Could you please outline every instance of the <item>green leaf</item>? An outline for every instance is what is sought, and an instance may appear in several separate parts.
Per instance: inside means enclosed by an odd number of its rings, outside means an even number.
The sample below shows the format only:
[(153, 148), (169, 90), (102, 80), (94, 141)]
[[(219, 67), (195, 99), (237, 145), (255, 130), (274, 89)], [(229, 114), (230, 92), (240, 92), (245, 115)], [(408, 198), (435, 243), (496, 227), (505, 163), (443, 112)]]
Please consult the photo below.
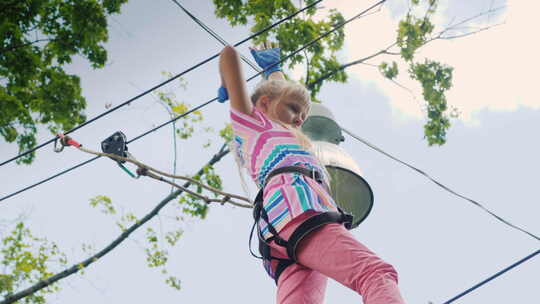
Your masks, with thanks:
[(453, 114), (447, 110), (448, 108), (445, 94), (447, 90), (451, 88), (452, 84), (452, 73), (453, 69), (438, 62), (426, 59), (423, 63), (416, 63), (411, 65), (409, 71), (411, 78), (418, 80), (422, 84), (423, 96), (427, 104), (428, 121), (424, 127), (425, 135), (429, 145), (443, 145), (446, 141), (446, 132), (450, 125), (449, 117)]
[[(215, 13), (217, 17), (227, 19), (232, 26), (245, 25), (248, 19), (252, 22), (251, 33), (257, 32), (277, 21), (299, 10), (294, 1), (286, 0), (250, 0), (246, 1), (232, 0), (213, 0), (216, 8)], [(283, 58), (325, 33), (331, 30), (333, 26), (344, 21), (343, 15), (335, 10), (330, 10), (329, 14), (322, 20), (316, 21), (308, 17), (315, 14), (317, 8), (312, 8), (306, 11), (308, 18), (304, 18), (302, 13), (263, 34), (254, 38), (253, 44), (257, 45), (268, 39), (276, 40), (281, 48)], [(319, 76), (328, 74), (332, 72), (338, 72), (335, 76), (327, 78), (311, 88), (311, 93), (314, 101), (324, 82), (329, 81), (343, 82), (347, 79), (344, 71), (336, 71), (335, 68), (340, 66), (335, 54), (343, 48), (345, 35), (342, 27), (333, 33), (318, 41), (306, 49), (307, 56), (302, 53), (294, 55), (283, 65), (290, 69), (302, 63), (309, 65), (310, 74), (305, 76), (306, 83), (316, 80)], [(309, 5), (315, 1), (306, 1), (305, 5)]]

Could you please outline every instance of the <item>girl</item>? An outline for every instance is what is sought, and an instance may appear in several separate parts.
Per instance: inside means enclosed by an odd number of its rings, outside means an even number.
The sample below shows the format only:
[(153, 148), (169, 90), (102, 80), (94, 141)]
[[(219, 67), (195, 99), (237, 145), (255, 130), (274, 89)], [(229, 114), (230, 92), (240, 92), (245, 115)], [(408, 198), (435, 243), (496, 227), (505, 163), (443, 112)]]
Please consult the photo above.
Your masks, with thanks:
[(219, 66), (223, 85), (219, 92), (220, 102), (230, 97), (230, 113), (234, 135), (234, 143), (240, 165), (246, 168), (257, 185), (261, 188), (259, 209), (255, 212), (261, 244), (260, 248), (266, 270), (277, 282), (277, 303), (323, 303), (327, 277), (332, 278), (362, 295), (365, 304), (404, 304), (397, 286), (397, 274), (393, 267), (383, 261), (362, 244), (358, 242), (339, 220), (332, 221), (302, 235), (294, 249), (287, 247), (304, 224), (319, 216), (339, 214), (337, 206), (327, 191), (325, 171), (319, 161), (310, 151), (310, 142), (299, 130), (309, 111), (310, 105), (309, 94), (304, 86), (285, 80), (279, 66), (279, 49), (251, 50), (257, 62), (265, 71), (265, 80), (258, 85), (253, 95), (249, 99), (237, 52), (233, 47), (227, 46), (221, 51)]

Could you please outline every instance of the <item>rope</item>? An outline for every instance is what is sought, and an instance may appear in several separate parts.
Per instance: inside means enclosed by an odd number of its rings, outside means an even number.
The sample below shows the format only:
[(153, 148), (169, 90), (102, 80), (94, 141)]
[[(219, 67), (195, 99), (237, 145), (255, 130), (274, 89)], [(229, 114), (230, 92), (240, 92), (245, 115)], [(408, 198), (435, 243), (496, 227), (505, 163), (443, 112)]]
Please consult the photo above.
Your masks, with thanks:
[[(92, 256), (74, 264), (70, 267), (62, 271), (55, 274), (51, 274), (46, 280), (42, 280), (29, 287), (17, 292), (12, 293), (4, 297), (4, 299), (0, 300), (0, 304), (7, 304), (12, 303), (48, 286), (73, 274), (81, 270), (81, 266), (85, 268), (94, 263), (108, 254), (128, 238), (132, 233), (159, 214), (159, 213), (167, 204), (178, 196), (184, 192), (180, 190), (177, 190), (166, 197), (148, 213), (125, 230), (115, 239), (99, 251)], [(223, 145), (219, 151), (207, 163), (207, 165), (213, 165), (222, 159), (230, 151), (225, 149), (227, 145)], [(202, 168), (195, 174), (198, 175), (203, 174), (204, 168)], [(190, 183), (185, 183), (183, 187), (188, 187)]]
[[(353, 17), (343, 22), (336, 25), (333, 29), (310, 42), (303, 47), (289, 55), (281, 59), (281, 60), (278, 64), (289, 58), (294, 55), (313, 44), (324, 37), (330, 34), (339, 28), (356, 19), (375, 7), (385, 2), (387, 0), (382, 0), (373, 5), (365, 10)], [(217, 97), (216, 97), (208, 101), (175, 118), (164, 123), (138, 136), (127, 142), (128, 144), (137, 140), (179, 119), (184, 117), (189, 114), (217, 100)], [(7, 196), (0, 198), (0, 202), (13, 196), (21, 193), (32, 188), (61, 175), (70, 171), (76, 168), (86, 164), (100, 157), (96, 157), (86, 161), (71, 168), (65, 170), (51, 177), (27, 187)], [(258, 72), (258, 73), (246, 80), (250, 81), (262, 73), (263, 72)], [(290, 16), (295, 15), (308, 8), (309, 6), (305, 8)], [(310, 5), (314, 5), (323, 0), (320, 0)]]
[[(187, 69), (167, 80), (143, 92), (116, 106), (81, 124), (68, 131), (64, 132), (65, 136), (99, 119), (121, 108), (159, 88), (171, 82), (176, 79), (218, 57), (220, 53), (214, 55)], [(242, 40), (234, 45), (235, 47), (241, 45), (246, 42), (261, 34), (294, 17), (300, 13), (314, 6), (323, 0), (318, 0), (294, 13), (259, 31)], [(58, 138), (55, 137), (33, 148), (19, 154), (1, 163), (0, 162), (0, 167), (31, 153), (54, 142)]]
[[(252, 208), (251, 204), (251, 200), (245, 197), (225, 192), (213, 187), (207, 185), (195, 179), (184, 176), (170, 174), (151, 167), (137, 160), (132, 158), (119, 156), (114, 154), (97, 152), (78, 145), (77, 149), (84, 152), (98, 156), (111, 158), (117, 161), (132, 163), (138, 167), (137, 173), (141, 176), (148, 176), (161, 181), (166, 182), (177, 187), (178, 188), (207, 202), (218, 202), (223, 203), (228, 202), (240, 207)], [(194, 192), (172, 182), (166, 180), (161, 176), (183, 180), (187, 181), (224, 197), (223, 199), (211, 199)], [(246, 205), (230, 201), (231, 198), (244, 201), (250, 203), (249, 205)], [(151, 172), (157, 173), (157, 175)]]
[(442, 304), (447, 304), (451, 303), (469, 293), (485, 284), (501, 275), (510, 270), (514, 268), (528, 260), (532, 258), (540, 253), (540, 250), (537, 250), (537, 251), (531, 254), (515, 263), (500, 271), (492, 276), (477, 284), (458, 295), (447, 301)]
[(472, 203), (480, 208), (484, 211), (491, 215), (501, 222), (530, 236), (539, 241), (540, 241), (539, 237), (505, 220), (491, 211), (486, 208), (481, 204), (476, 201), (458, 193), (439, 182), (423, 171), (393, 156), (372, 144), (349, 131), (341, 127), (339, 128), (352, 137), (357, 140), (378, 152), (410, 168), (424, 176), (443, 189), (456, 196)]
[[(0, 202), (7, 199), (26, 191), (31, 189), (44, 183), (55, 178), (87, 164), (101, 157), (102, 156), (97, 156), (93, 158), (78, 164), (70, 168), (64, 170), (50, 177), (38, 182), (24, 188), (6, 196), (0, 198)], [(165, 123), (142, 134), (127, 142), (130, 143), (135, 141), (147, 135), (164, 126), (169, 123), (171, 123), (201, 108), (211, 102), (218, 99), (214, 97), (214, 99), (197, 107), (192, 109), (185, 113)]]

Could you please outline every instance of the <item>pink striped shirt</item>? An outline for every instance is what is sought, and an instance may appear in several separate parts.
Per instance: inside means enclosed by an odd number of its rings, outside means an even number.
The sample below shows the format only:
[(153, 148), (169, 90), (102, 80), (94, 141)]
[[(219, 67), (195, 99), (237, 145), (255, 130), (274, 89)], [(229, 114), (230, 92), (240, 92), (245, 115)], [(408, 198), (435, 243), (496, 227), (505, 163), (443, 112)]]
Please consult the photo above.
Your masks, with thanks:
[[(247, 168), (252, 178), (259, 188), (264, 184), (267, 176), (272, 170), (282, 167), (295, 165), (317, 170), (322, 173), (321, 166), (317, 158), (304, 148), (296, 137), (291, 131), (280, 124), (269, 119), (264, 113), (254, 107), (251, 115), (244, 114), (231, 108), (231, 116), (235, 149), (241, 165)], [(318, 212), (333, 211), (337, 210), (335, 202), (322, 185), (312, 179), (297, 173), (286, 173), (273, 177), (267, 184), (264, 191), (264, 208), (268, 214), (270, 223), (279, 231), (294, 218), (309, 210), (313, 210)], [(271, 237), (266, 222), (260, 221), (259, 226), (265, 238)]]

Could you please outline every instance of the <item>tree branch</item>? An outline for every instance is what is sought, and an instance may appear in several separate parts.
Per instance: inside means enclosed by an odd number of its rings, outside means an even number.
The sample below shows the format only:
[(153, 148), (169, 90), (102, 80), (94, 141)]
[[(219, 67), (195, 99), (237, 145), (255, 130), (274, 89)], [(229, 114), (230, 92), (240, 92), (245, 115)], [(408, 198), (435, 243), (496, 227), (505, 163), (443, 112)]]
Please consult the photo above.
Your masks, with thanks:
[(323, 81), (333, 75), (339, 71), (343, 70), (348, 67), (358, 64), (363, 63), (368, 60), (383, 54), (389, 54), (394, 55), (388, 51), (391, 48), (397, 44), (395, 43), (394, 43), (384, 49), (377, 52), (373, 54), (358, 60), (345, 64), (342, 65), (336, 69), (322, 76), (308, 85), (307, 84), (308, 89), (312, 89), (314, 85), (315, 85)]
[(48, 38), (44, 38), (42, 39), (38, 39), (31, 42), (24, 43), (19, 45), (12, 46), (8, 48), (4, 48), (0, 49), (0, 52), (9, 52), (15, 50), (15, 49), (23, 47), (37, 43), (45, 41), (52, 41), (53, 39)]
[[(432, 41), (440, 39), (450, 39), (459, 38), (474, 34), (491, 28), (495, 26), (502, 25), (500, 24), (492, 25), (481, 28), (475, 31), (458, 35), (452, 36), (443, 36), (447, 32), (457, 28), (457, 27), (480, 17), (500, 10), (505, 7), (498, 7), (496, 8), (491, 8), (486, 11), (465, 19), (453, 25), (448, 26), (448, 27), (441, 31), (435, 36), (425, 41), (419, 48), (423, 46)], [(384, 49), (364, 58), (342, 65), (338, 68), (322, 76), (318, 79), (306, 86), (310, 89), (315, 85), (323, 81), (338, 72), (350, 66), (358, 64), (363, 63), (368, 60), (381, 55), (400, 55), (400, 53), (392, 52), (388, 50), (398, 43), (394, 43)]]
[(452, 36), (441, 36), (436, 39), (448, 40), (465, 37), (471, 35), (490, 29), (497, 26), (503, 25), (505, 23), (499, 23), (497, 24), (496, 24), (484, 27), (465, 33)]
[[(180, 190), (177, 190), (166, 197), (149, 213), (140, 220), (131, 226), (118, 236), (113, 242), (91, 257), (73, 265), (65, 270), (50, 277), (48, 279), (42, 280), (33, 285), (28, 288), (11, 295), (6, 296), (0, 304), (6, 304), (13, 303), (42, 289), (87, 267), (97, 261), (115, 248), (130, 236), (130, 234), (142, 226), (151, 219), (158, 214), (161, 209), (184, 191)], [(200, 175), (204, 173), (204, 168), (209, 165), (214, 165), (230, 152), (222, 148), (218, 153), (214, 155), (210, 161), (197, 172), (196, 176)], [(188, 187), (191, 183), (189, 181), (184, 184), (184, 187)]]
[(458, 35), (450, 36), (443, 36), (450, 31), (455, 30), (459, 28), (459, 26), (463, 25), (471, 21), (486, 15), (490, 15), (490, 14), (501, 10), (506, 7), (501, 5), (501, 7), (491, 8), (488, 10), (483, 12), (467, 18), (455, 24), (449, 26), (441, 31), (433, 37), (427, 40), (423, 45), (424, 45), (434, 40), (441, 39), (452, 39), (459, 38), (471, 35), (478, 32), (483, 31), (502, 24), (504, 23), (501, 23), (484, 27), (475, 31)]

